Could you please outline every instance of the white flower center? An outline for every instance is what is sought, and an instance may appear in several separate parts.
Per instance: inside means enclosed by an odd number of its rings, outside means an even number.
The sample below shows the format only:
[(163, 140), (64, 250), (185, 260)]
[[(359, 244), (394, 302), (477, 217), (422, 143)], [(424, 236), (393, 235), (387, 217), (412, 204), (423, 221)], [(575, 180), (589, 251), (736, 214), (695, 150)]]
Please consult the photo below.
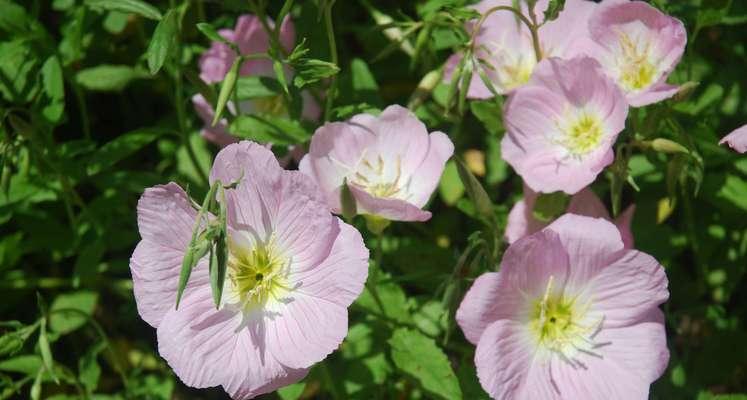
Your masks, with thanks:
[(567, 116), (558, 122), (558, 127), (562, 134), (557, 137), (551, 139), (566, 149), (570, 155), (578, 157), (589, 153), (598, 148), (602, 141), (604, 135), (603, 124), (603, 120), (594, 112), (584, 110), (576, 113), (568, 113)]
[(584, 354), (601, 357), (597, 349), (605, 344), (596, 342), (594, 338), (602, 329), (603, 318), (595, 319), (591, 318), (589, 310), (590, 304), (580, 304), (578, 299), (553, 292), (553, 276), (548, 281), (544, 296), (533, 303), (528, 326), (536, 345), (574, 367), (581, 367), (585, 366), (578, 356)]
[(618, 82), (627, 92), (636, 92), (647, 88), (658, 80), (660, 73), (657, 68), (656, 64), (652, 59), (652, 44), (650, 40), (642, 39), (643, 34), (638, 35), (634, 40), (627, 32), (620, 30), (618, 33), (619, 50), (616, 59), (618, 74)]
[(229, 255), (226, 281), (232, 302), (238, 302), (246, 311), (266, 305), (268, 301), (280, 299), (283, 294), (291, 290), (288, 280), (289, 260), (278, 251), (271, 238), (267, 243), (256, 243), (252, 248), (246, 248), (233, 242), (229, 245)]
[(397, 155), (394, 162), (387, 164), (382, 156), (378, 155), (374, 158), (368, 158), (365, 153), (355, 171), (349, 178), (350, 182), (363, 189), (374, 197), (385, 198), (392, 198), (405, 199), (407, 196), (403, 183), (401, 156)]

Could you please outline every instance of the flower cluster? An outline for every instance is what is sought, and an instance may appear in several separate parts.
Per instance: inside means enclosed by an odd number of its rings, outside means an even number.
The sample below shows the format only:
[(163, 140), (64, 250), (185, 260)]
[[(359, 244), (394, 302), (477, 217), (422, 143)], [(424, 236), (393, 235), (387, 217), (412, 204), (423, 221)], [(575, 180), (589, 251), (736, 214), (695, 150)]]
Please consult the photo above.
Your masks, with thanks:
[[(614, 159), (613, 145), (625, 127), (629, 110), (669, 98), (679, 89), (665, 82), (684, 51), (686, 36), (682, 23), (641, 1), (607, 0), (599, 4), (583, 0), (569, 0), (556, 20), (542, 21), (549, 0), (527, 2), (515, 9), (511, 0), (485, 0), (474, 7), (484, 17), (469, 24), (476, 76), (465, 90), (471, 99), (507, 94), (502, 118), (507, 131), (501, 142), (501, 155), (525, 181), (524, 196), (509, 213), (505, 234), (509, 244), (498, 271), (485, 273), (475, 281), (455, 315), (466, 339), (477, 346), (475, 361), (480, 382), (489, 395), (499, 399), (646, 398), (650, 384), (664, 372), (669, 356), (660, 305), (669, 297), (664, 269), (653, 257), (633, 249), (632, 205), (614, 220), (589, 186)], [(185, 384), (200, 388), (220, 385), (235, 399), (248, 399), (302, 379), (311, 367), (335, 350), (347, 335), (348, 308), (362, 291), (368, 274), (368, 251), (358, 230), (332, 214), (361, 215), (380, 221), (428, 221), (432, 214), (425, 209), (455, 148), (447, 133), (431, 132), (409, 109), (393, 104), (377, 115), (360, 113), (345, 121), (327, 122), (316, 130), (296, 172), (283, 169), (269, 149), (253, 142), (239, 142), (228, 133), (225, 119), (203, 129), (202, 135), (221, 146), (210, 176), (211, 182), (226, 183), (221, 201), (227, 235), (227, 268), (220, 301), (214, 304), (214, 279), (206, 257), (198, 261), (185, 288), (178, 286), (191, 236), (219, 217), (195, 208), (186, 193), (175, 183), (149, 188), (138, 203), (138, 224), (142, 239), (132, 255), (131, 267), (138, 310), (143, 319), (158, 330), (158, 351)], [(240, 16), (235, 29), (219, 32), (245, 55), (267, 52), (269, 39), (257, 17)], [(217, 42), (200, 58), (201, 78), (210, 84), (223, 80), (237, 55), (228, 44)], [(554, 221), (540, 221), (532, 214), (539, 195), (556, 191), (572, 195), (563, 215)], [(233, 113), (287, 113), (278, 98), (227, 104)], [(241, 67), (241, 75), (274, 75), (271, 61), (251, 58)], [(293, 24), (287, 17), (279, 28), (281, 45), (289, 51), (295, 39)], [(198, 115), (209, 125), (215, 112), (201, 95), (192, 98)], [(736, 151), (746, 151), (743, 128), (724, 138)], [(447, 76), (464, 61), (465, 53), (456, 54), (446, 62)], [(304, 107), (304, 117), (316, 120), (320, 108), (311, 100)], [(173, 303), (185, 291), (177, 309)]]

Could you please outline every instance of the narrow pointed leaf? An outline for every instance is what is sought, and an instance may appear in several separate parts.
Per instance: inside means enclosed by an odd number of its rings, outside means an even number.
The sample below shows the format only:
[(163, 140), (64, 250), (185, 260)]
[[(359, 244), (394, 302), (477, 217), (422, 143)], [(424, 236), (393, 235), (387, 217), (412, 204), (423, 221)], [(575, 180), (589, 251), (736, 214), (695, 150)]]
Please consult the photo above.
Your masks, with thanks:
[(356, 201), (351, 192), (348, 186), (347, 179), (344, 180), (341, 190), (341, 202), (342, 214), (346, 221), (350, 221), (357, 213), (357, 205)]
[(179, 21), (178, 20), (178, 12), (172, 8), (166, 14), (157, 26), (146, 52), (148, 65), (150, 73), (154, 75), (160, 70), (171, 51), (173, 46), (177, 39)]
[(223, 81), (217, 100), (215, 116), (212, 122), (213, 126), (220, 120), (231, 95), (233, 93), (243, 59), (241, 57), (237, 57)]
[(474, 175), (468, 169), (461, 159), (457, 158), (456, 159), (457, 170), (468, 195), (474, 204), (476, 210), (481, 217), (492, 224), (495, 222), (493, 205), (486, 191)]
[(161, 20), (163, 17), (159, 10), (146, 2), (139, 0), (86, 0), (85, 3), (90, 8), (103, 10), (124, 12), (125, 13), (133, 13), (154, 20)]

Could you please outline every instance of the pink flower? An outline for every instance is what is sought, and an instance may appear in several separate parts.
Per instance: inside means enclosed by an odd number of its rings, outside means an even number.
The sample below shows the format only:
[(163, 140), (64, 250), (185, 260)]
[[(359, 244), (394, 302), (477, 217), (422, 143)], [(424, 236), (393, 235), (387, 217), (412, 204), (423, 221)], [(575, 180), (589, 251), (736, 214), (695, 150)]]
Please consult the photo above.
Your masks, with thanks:
[(747, 125), (745, 125), (733, 131), (719, 141), (719, 144), (727, 143), (732, 149), (740, 153), (744, 153), (747, 152)]
[(378, 117), (368, 114), (360, 114), (345, 122), (328, 123), (318, 129), (313, 136), (309, 152), (301, 161), (299, 169), (317, 182), (326, 194), (329, 206), (336, 214), (341, 212), (340, 193), (345, 179), (357, 204), (357, 213), (375, 215), (390, 220), (413, 221), (425, 221), (431, 217), (431, 213), (420, 209), (425, 205), (438, 183), (446, 162), (453, 152), (454, 147), (448, 136), (441, 132), (428, 133), (426, 126), (410, 111), (398, 105), (393, 105), (386, 108)]
[(663, 267), (650, 255), (625, 248), (616, 227), (603, 219), (566, 214), (541, 231), (517, 241), (508, 248), (501, 263), (500, 272), (484, 274), (477, 279), (466, 295), (455, 317), (468, 340), (477, 345), (475, 360), (478, 376), (483, 388), (495, 399), (648, 399), (649, 385), (664, 373), (669, 358), (663, 315), (657, 307), (668, 299), (667, 280)]
[[(243, 15), (238, 18), (235, 30), (224, 29), (219, 31), (220, 35), (237, 45), (242, 55), (254, 54), (267, 52), (270, 46), (269, 38), (258, 18), (252, 15)], [(230, 47), (221, 42), (213, 42), (210, 48), (199, 59), (200, 77), (207, 83), (216, 83), (222, 81), (237, 57)], [(195, 108), (205, 125), (201, 133), (203, 137), (221, 147), (238, 140), (228, 133), (227, 120), (221, 119), (215, 126), (211, 126), (214, 110), (202, 95), (198, 94), (191, 99)], [(271, 97), (242, 101), (238, 108), (244, 113), (260, 113), (282, 115), (288, 114), (281, 95)], [(240, 76), (260, 76), (275, 77), (271, 59), (250, 59), (243, 62), (240, 72)], [(291, 18), (286, 18), (280, 26), (280, 43), (286, 51), (292, 51), (295, 41), (295, 29)], [(318, 119), (322, 109), (308, 92), (302, 92), (303, 104), (302, 116), (306, 119), (313, 120)], [(236, 107), (230, 101), (227, 112), (237, 113)]]
[[(631, 205), (613, 221), (605, 206), (599, 198), (591, 189), (587, 187), (571, 197), (566, 211), (567, 213), (598, 218), (602, 218), (615, 224), (620, 232), (625, 248), (633, 248), (634, 241), (630, 226), (635, 210), (635, 205)], [(536, 219), (533, 214), (534, 207), (538, 194), (525, 185), (524, 190), (524, 199), (517, 202), (510, 211), (505, 232), (506, 238), (510, 244), (522, 238), (540, 230), (550, 224)]]
[[(485, 68), (478, 63), (476, 67), (483, 71), (499, 94), (506, 94), (528, 81), (537, 63), (534, 47), (529, 29), (517, 19), (512, 12), (501, 10), (491, 13), (485, 20), (475, 38), (475, 56), (490, 66)], [(575, 42), (588, 35), (587, 27), (589, 18), (596, 7), (596, 3), (584, 0), (568, 0), (558, 18), (541, 26), (538, 34), (543, 57), (565, 57)], [(467, 96), (476, 99), (481, 99), (493, 97), (492, 93), (484, 83), (478, 73), (474, 73), (470, 85)], [(484, 0), (473, 7), (483, 15), (495, 6), (512, 6), (513, 0)], [(445, 79), (450, 82), (453, 71), (462, 58), (462, 54), (455, 54), (447, 61)], [(549, 0), (539, 0), (535, 6), (535, 13), (540, 22), (544, 19), (544, 12), (548, 6)], [(471, 21), (467, 28), (470, 32), (474, 30), (477, 21)], [(522, 2), (523, 15), (527, 15), (526, 5)]]
[(358, 231), (329, 213), (323, 195), (314, 183), (300, 172), (281, 169), (272, 153), (260, 145), (245, 141), (225, 147), (217, 156), (211, 174), (211, 181), (239, 182), (236, 188), (226, 190), (230, 254), (222, 304), (217, 311), (212, 299), (206, 259), (200, 262), (193, 272), (178, 309), (174, 307), (181, 263), (195, 222), (196, 212), (184, 191), (174, 183), (148, 188), (138, 203), (138, 225), (142, 239), (136, 248), (130, 262), (138, 311), (143, 319), (157, 329), (159, 352), (186, 385), (201, 388), (221, 385), (235, 399), (248, 399), (302, 379), (313, 364), (323, 359), (340, 345), (347, 332), (347, 308), (361, 292), (367, 276), (368, 252)]
[(687, 34), (682, 22), (665, 14), (643, 1), (607, 0), (596, 9), (589, 22), (589, 39), (577, 45), (575, 52), (594, 57), (601, 63), (606, 73), (615, 80), (625, 93), (630, 105), (636, 107), (648, 105), (671, 97), (678, 91), (678, 87), (666, 83), (667, 78), (678, 63), (684, 51), (687, 40)]
[(504, 108), (504, 122), (508, 130), (501, 143), (502, 156), (522, 177), (528, 186), (534, 191), (548, 193), (561, 190), (570, 194), (574, 194), (590, 184), (604, 167), (613, 162), (612, 146), (618, 134), (624, 127), (628, 109), (625, 99), (617, 86), (601, 71), (597, 62), (590, 58), (582, 57), (569, 60), (552, 58), (543, 60), (537, 67), (529, 83), (513, 92)]

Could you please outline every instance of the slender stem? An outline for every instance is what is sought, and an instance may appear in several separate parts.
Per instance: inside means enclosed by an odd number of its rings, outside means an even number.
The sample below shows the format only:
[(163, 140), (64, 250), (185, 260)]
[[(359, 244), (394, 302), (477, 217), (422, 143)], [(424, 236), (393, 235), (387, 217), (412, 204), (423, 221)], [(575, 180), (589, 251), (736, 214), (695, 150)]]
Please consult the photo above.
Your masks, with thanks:
[[(181, 20), (180, 18), (179, 34), (173, 39), (176, 41), (174, 55), (174, 99), (177, 116), (179, 130), (182, 137), (183, 144), (187, 150), (188, 156), (201, 180), (206, 184), (209, 182), (207, 174), (201, 167), (191, 142), (189, 132), (187, 126), (187, 119), (184, 107), (183, 88), (183, 80), (181, 69), (181, 56), (182, 50), (180, 37), (181, 33)], [(172, 9), (175, 5), (175, 1), (171, 0), (170, 2)]]
[[(330, 51), (331, 62), (338, 66), (338, 59), (337, 48), (334, 33), (331, 11), (334, 4), (335, 0), (329, 0), (329, 4), (325, 4), (324, 13), (324, 19)], [(337, 81), (334, 76), (332, 76), (330, 86), (327, 95), (325, 106), (324, 120), (329, 122), (331, 115), (332, 107), (337, 88)]]
[(78, 105), (81, 121), (82, 128), (84, 136), (87, 140), (91, 138), (90, 127), (90, 121), (88, 116), (87, 105), (85, 98), (80, 86), (74, 79), (70, 79), (69, 81), (73, 89)]
[(530, 9), (530, 17), (535, 21), (530, 21), (527, 17), (522, 14), (521, 11), (513, 7), (507, 6), (496, 6), (486, 11), (478, 21), (473, 30), (470, 45), (470, 47), (474, 53), (475, 42), (475, 38), (479, 31), (482, 25), (490, 14), (499, 11), (508, 11), (514, 13), (527, 27), (530, 31), (536, 60), (538, 63), (542, 58), (542, 53), (538, 33), (539, 26), (537, 25), (533, 10)]

